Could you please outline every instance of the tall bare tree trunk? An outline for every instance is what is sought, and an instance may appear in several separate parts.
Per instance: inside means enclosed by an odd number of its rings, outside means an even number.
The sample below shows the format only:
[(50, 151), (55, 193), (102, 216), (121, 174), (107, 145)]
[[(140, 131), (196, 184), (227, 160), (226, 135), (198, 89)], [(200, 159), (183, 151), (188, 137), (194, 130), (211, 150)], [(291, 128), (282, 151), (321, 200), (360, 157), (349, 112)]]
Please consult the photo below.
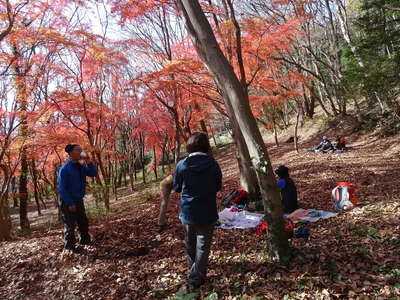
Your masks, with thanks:
[(178, 136), (175, 142), (174, 160), (174, 162), (176, 165), (179, 161), (180, 156), (181, 144), (179, 140), (179, 136)]
[[(16, 190), (16, 177), (13, 176), (11, 182), (11, 194), (15, 195), (17, 193)], [(17, 199), (14, 195), (13, 200), (13, 207), (18, 207), (18, 197)]]
[[(29, 230), (30, 226), (29, 221), (27, 216), (28, 194), (27, 180), (28, 176), (28, 166), (27, 147), (25, 143), (28, 137), (27, 111), (28, 107), (27, 98), (28, 97), (26, 88), (25, 77), (26, 74), (24, 72), (19, 66), (15, 66), (16, 78), (17, 95), (16, 95), (19, 106), (19, 109), (21, 121), (21, 125), (19, 129), (19, 135), (23, 141), (21, 152), (20, 174), (19, 181), (20, 207), (19, 211), (20, 215), (20, 222), (21, 230), (24, 231)], [(20, 56), (16, 46), (14, 46), (14, 55)]]
[(11, 220), (9, 215), (8, 204), (8, 193), (3, 193), (5, 194), (1, 194), (0, 203), (0, 241), (9, 238), (11, 233)]
[(266, 236), (267, 248), (267, 256), (272, 260), (288, 260), (290, 257), (290, 249), (287, 235), (284, 229), (283, 216), (283, 212), (280, 193), (277, 187), (271, 163), (269, 159), (267, 150), (255, 119), (251, 111), (248, 96), (245, 92), (232, 67), (222, 52), (217, 42), (211, 27), (198, 1), (196, 0), (176, 0), (179, 9), (186, 22), (186, 25), (198, 54), (210, 72), (224, 96), (225, 105), (229, 109), (234, 107), (234, 114), (245, 139), (252, 160), (253, 166), (257, 172), (257, 175), (266, 214), (266, 219), (269, 225), (268, 232)]
[(279, 147), (279, 143), (277, 129), (277, 127), (275, 115), (273, 112), (272, 120), (273, 124), (274, 136), (276, 146)]
[(9, 238), (11, 233), (11, 221), (9, 213), (8, 200), (8, 184), (9, 176), (6, 165), (0, 165), (0, 171), (2, 171), (4, 181), (3, 186), (0, 186), (1, 190), (0, 191), (0, 241)]
[(208, 132), (206, 124), (204, 120), (201, 120), (200, 122), (201, 130), (208, 135)]
[(25, 231), (30, 229), (30, 226), (29, 221), (27, 216), (28, 208), (28, 190), (27, 186), (28, 170), (28, 166), (26, 146), (23, 146), (21, 157), (21, 166), (19, 182), (20, 205), (19, 211), (20, 217), (20, 221), (21, 231)]
[(156, 182), (158, 179), (157, 164), (157, 162), (156, 149), (154, 145), (153, 150), (153, 173), (154, 171)]
[(32, 173), (31, 171), (32, 176), (32, 180), (34, 185), (34, 196), (36, 204), (37, 207), (38, 215), (41, 216), (40, 202), (39, 195), (39, 190), (37, 178), (37, 173), (35, 161), (36, 160), (32, 159), (31, 163), (31, 167)]
[(252, 202), (259, 200), (259, 195), (260, 189), (258, 184), (257, 177), (256, 173), (252, 165), (250, 156), (245, 140), (238, 124), (233, 114), (231, 119), (232, 121), (233, 137), (236, 145), (237, 151), (237, 157), (240, 174), (240, 181), (241, 187), (247, 191), (249, 195), (249, 200)]
[(218, 147), (218, 144), (216, 140), (214, 131), (211, 127), (210, 125), (210, 130), (212, 137), (215, 147)]
[(298, 106), (296, 117), (296, 122), (294, 130), (294, 146), (297, 153), (299, 152), (298, 147), (298, 129), (300, 113), (299, 108)]

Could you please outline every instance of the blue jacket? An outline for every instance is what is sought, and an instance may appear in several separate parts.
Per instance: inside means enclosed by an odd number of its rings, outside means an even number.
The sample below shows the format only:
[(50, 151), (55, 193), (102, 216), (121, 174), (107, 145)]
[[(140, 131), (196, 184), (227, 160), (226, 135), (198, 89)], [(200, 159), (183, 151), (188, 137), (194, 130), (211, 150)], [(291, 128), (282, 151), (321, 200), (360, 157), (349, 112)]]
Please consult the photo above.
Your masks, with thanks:
[(86, 176), (95, 177), (97, 173), (96, 167), (92, 164), (86, 165), (78, 163), (74, 163), (71, 159), (59, 169), (58, 176), (58, 189), (60, 196), (62, 202), (69, 206), (74, 204), (83, 198), (85, 194), (86, 182)]
[(180, 213), (179, 217), (182, 222), (186, 224), (213, 224), (218, 220), (218, 216), (216, 200), (216, 193), (221, 189), (222, 175), (221, 170), (218, 164), (211, 156), (204, 155), (198, 155), (190, 156), (178, 163), (174, 175), (174, 179), (173, 188), (176, 192), (181, 193), (180, 208)]
[(297, 190), (296, 186), (294, 182), (291, 178), (282, 178), (277, 181), (277, 184), (280, 189), (282, 200), (284, 212), (285, 214), (289, 214), (298, 209), (298, 201)]

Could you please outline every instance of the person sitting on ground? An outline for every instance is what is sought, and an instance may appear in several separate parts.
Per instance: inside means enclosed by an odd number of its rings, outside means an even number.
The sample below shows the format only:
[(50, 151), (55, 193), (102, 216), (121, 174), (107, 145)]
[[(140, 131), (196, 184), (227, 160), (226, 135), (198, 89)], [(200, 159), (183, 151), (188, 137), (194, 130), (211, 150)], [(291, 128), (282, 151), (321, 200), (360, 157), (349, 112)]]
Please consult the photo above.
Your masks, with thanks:
[(336, 150), (340, 151), (344, 151), (346, 147), (346, 141), (344, 137), (338, 136), (337, 136), (333, 144), (333, 145), (335, 149)]
[(314, 149), (315, 152), (323, 152), (325, 153), (333, 150), (333, 147), (331, 143), (327, 137), (325, 136), (323, 136), (323, 139), (320, 144), (316, 147)]
[(275, 170), (275, 174), (279, 177), (277, 184), (280, 190), (283, 204), (284, 213), (289, 214), (293, 212), (299, 208), (298, 205), (297, 189), (294, 181), (290, 178), (289, 174), (289, 170), (286, 166), (282, 165)]
[(221, 170), (218, 164), (211, 155), (211, 149), (208, 137), (205, 133), (198, 132), (193, 134), (188, 140), (186, 148), (189, 155), (186, 159), (180, 161), (177, 165), (174, 176), (173, 186), (173, 190), (181, 194), (180, 205), (180, 212), (179, 217), (183, 225), (185, 233), (185, 240), (188, 256), (188, 264), (190, 269), (188, 279), (188, 283), (194, 288), (198, 288), (205, 282), (209, 255), (211, 246), (214, 227), (218, 217), (216, 198), (217, 192), (221, 189), (222, 175)]
[(173, 173), (170, 173), (165, 179), (161, 181), (160, 185), (161, 193), (161, 198), (160, 211), (158, 221), (159, 230), (160, 232), (164, 230), (166, 228), (167, 224), (166, 220), (167, 220), (166, 214), (167, 212), (169, 200), (173, 185)]

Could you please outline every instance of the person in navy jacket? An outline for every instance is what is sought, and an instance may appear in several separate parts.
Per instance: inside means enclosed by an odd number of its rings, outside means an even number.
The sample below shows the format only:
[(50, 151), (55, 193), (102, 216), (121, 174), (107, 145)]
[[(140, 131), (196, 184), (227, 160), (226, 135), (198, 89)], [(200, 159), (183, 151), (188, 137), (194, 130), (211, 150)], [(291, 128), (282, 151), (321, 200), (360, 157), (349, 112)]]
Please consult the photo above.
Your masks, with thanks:
[(208, 261), (212, 239), (214, 226), (218, 218), (216, 199), (216, 194), (221, 188), (222, 175), (221, 170), (218, 164), (210, 154), (211, 150), (208, 137), (205, 133), (194, 133), (188, 140), (186, 148), (189, 154), (187, 158), (178, 162), (174, 175), (173, 186), (173, 190), (181, 194), (179, 218), (183, 224), (185, 232), (185, 240), (188, 256), (188, 264), (190, 269), (188, 278), (188, 282), (192, 287), (197, 288), (205, 282)]
[(293, 212), (298, 209), (298, 198), (296, 185), (289, 175), (289, 169), (285, 166), (281, 165), (275, 170), (275, 174), (277, 174), (279, 178), (277, 184), (280, 190), (282, 199), (283, 208), (285, 214), (289, 214)]
[[(88, 220), (85, 211), (83, 199), (85, 195), (86, 183), (86, 176), (95, 177), (97, 174), (97, 170), (95, 166), (87, 156), (83, 154), (82, 148), (76, 144), (70, 144), (65, 147), (65, 152), (67, 152), (69, 156), (69, 160), (59, 169), (58, 176), (58, 189), (60, 197), (60, 207), (63, 223), (64, 221), (64, 249), (74, 251), (76, 242), (75, 237), (75, 227), (77, 224), (80, 235), (80, 244), (84, 245), (88, 245), (92, 242), (88, 230)], [(84, 163), (80, 162), (83, 159)]]

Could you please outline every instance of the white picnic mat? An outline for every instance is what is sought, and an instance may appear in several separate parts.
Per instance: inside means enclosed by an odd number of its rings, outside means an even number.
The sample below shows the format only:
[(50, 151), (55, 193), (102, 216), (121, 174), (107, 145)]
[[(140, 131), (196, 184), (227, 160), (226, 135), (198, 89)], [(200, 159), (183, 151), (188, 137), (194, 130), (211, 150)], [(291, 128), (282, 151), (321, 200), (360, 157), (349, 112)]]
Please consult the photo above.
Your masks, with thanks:
[(264, 216), (264, 214), (254, 213), (249, 212), (244, 210), (238, 212), (234, 212), (230, 211), (230, 208), (226, 208), (219, 213), (219, 221), (221, 224), (220, 228), (225, 229), (235, 229), (233, 228), (241, 229), (252, 228), (257, 227), (260, 222)]

